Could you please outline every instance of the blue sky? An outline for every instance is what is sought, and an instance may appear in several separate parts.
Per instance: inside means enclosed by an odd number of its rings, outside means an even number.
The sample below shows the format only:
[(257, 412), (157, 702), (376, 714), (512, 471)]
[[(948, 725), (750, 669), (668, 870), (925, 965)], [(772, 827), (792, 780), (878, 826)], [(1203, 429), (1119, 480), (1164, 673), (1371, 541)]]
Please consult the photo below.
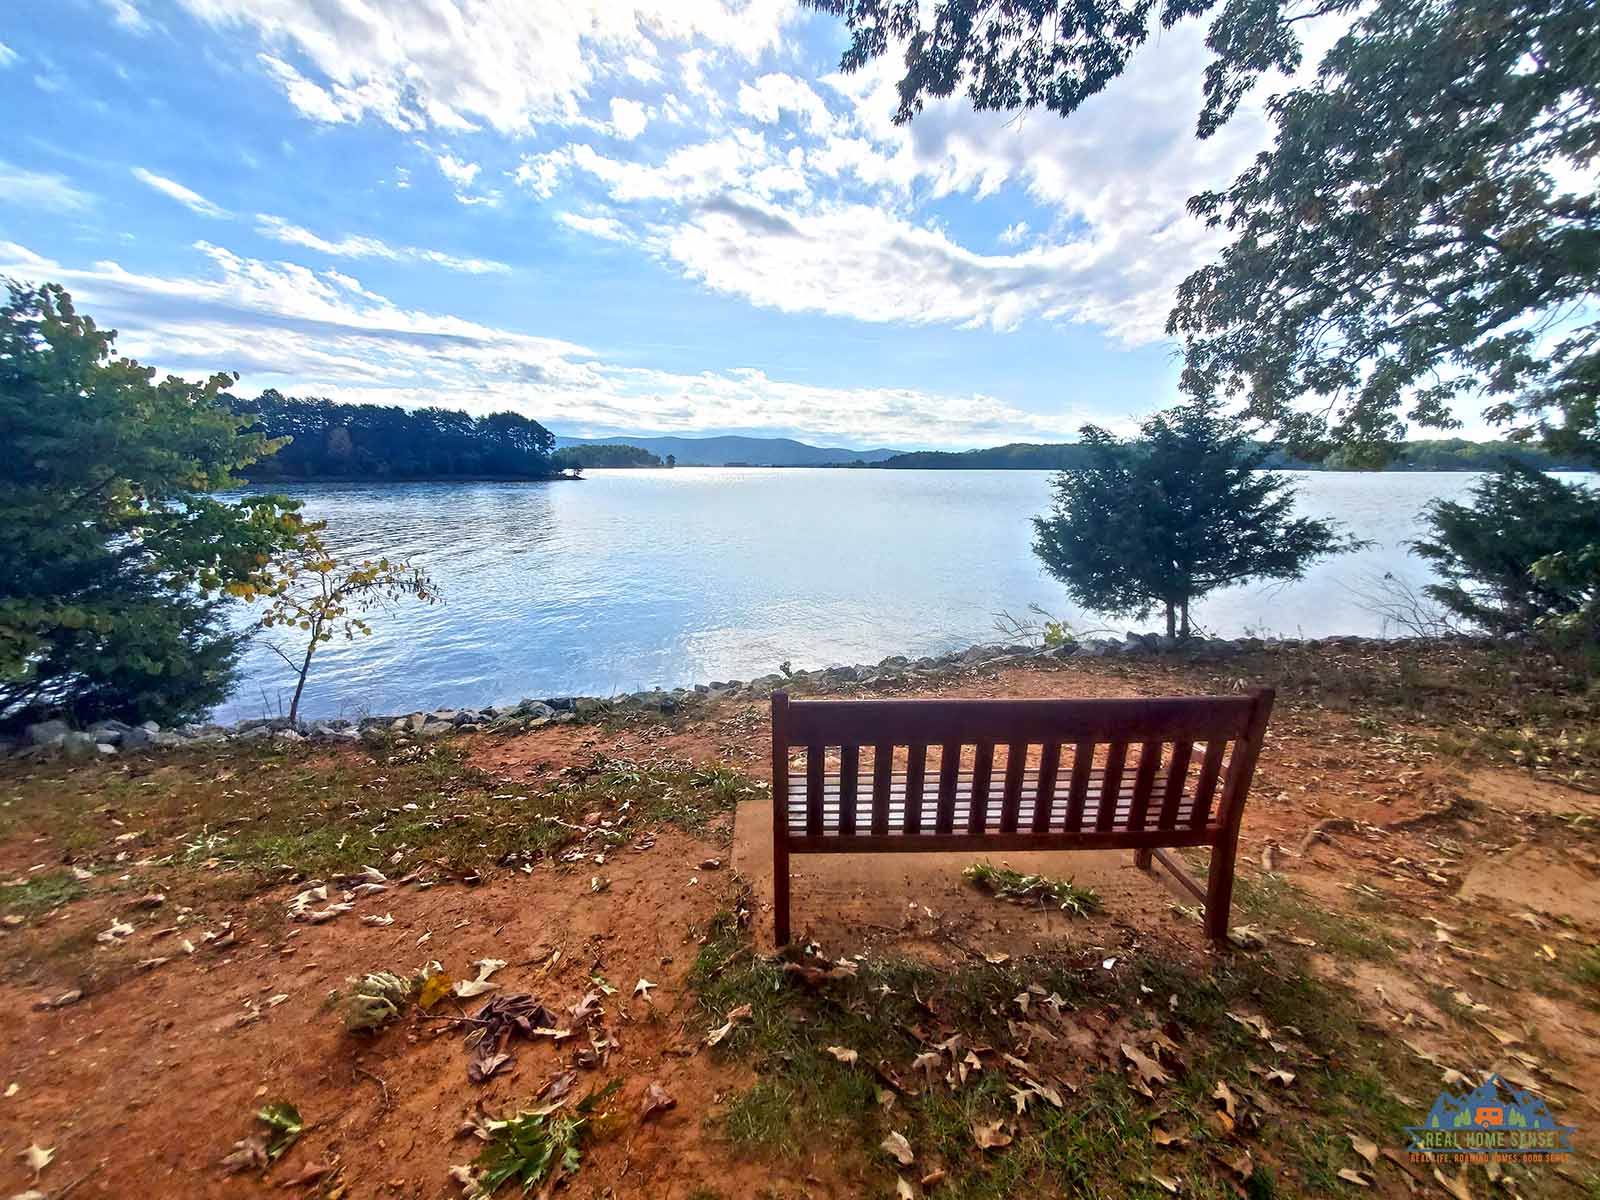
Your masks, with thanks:
[(845, 34), (839, 23), (776, 0), (60, 0), (9, 8), (0, 37), (0, 275), (63, 282), (133, 357), (186, 376), (235, 369), (244, 395), (266, 387), (345, 400), (521, 411), (562, 434), (741, 432), (857, 446), (969, 446), (1067, 437), (1087, 420), (1116, 427), (1175, 398), (1176, 358), (1161, 329), (1176, 281), (1215, 251), (1217, 239), (1182, 212), (1188, 194), (1226, 182), (1266, 140), (1259, 100), (1205, 144), (1192, 138), (1205, 57), (1197, 24), (1163, 33), (1126, 76), (1074, 117), (977, 115), (958, 97), (895, 129), (892, 61), (848, 77), (835, 73)]

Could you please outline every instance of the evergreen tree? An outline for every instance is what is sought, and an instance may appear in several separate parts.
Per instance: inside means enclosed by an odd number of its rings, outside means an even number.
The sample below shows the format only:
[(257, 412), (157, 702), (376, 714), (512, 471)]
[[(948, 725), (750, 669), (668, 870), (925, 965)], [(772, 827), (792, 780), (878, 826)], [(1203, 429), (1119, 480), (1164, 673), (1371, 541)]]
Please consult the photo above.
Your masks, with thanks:
[(1436, 500), (1425, 513), (1432, 534), (1412, 548), (1431, 563), (1440, 580), (1424, 590), (1450, 612), (1477, 627), (1500, 635), (1567, 629), (1593, 641), (1600, 633), (1600, 558), (1594, 553), (1600, 529), (1600, 494), (1587, 487), (1566, 483), (1520, 463), (1507, 462), (1499, 472), (1480, 480), (1472, 489), (1470, 503)]
[(1190, 604), (1216, 589), (1255, 578), (1297, 579), (1315, 558), (1356, 547), (1327, 521), (1292, 517), (1296, 489), (1287, 477), (1258, 469), (1271, 451), (1253, 439), (1243, 420), (1222, 414), (1214, 402), (1197, 401), (1153, 415), (1144, 422), (1139, 440), (1127, 443), (1092, 425), (1081, 430), (1087, 465), (1055, 475), (1053, 513), (1035, 519), (1035, 551), (1051, 575), (1063, 583), (1074, 602), (1093, 611), (1145, 618), (1154, 608), (1165, 608), (1167, 636), (1187, 638), (1191, 633)]
[(277, 444), (260, 433), (244, 432), (222, 393), (235, 378), (220, 374), (199, 385), (172, 377), (156, 382), (153, 369), (114, 355), (114, 332), (99, 330), (59, 286), (26, 287), (12, 282), (0, 314), (0, 440), (8, 459), (0, 478), (0, 722), (13, 723), (54, 711), (86, 721), (109, 717), (171, 721), (199, 715), (227, 696), (241, 639), (227, 628), (218, 594), (291, 541), (301, 526), (292, 504), (271, 496), (222, 501), (209, 493), (238, 485), (235, 471), (272, 453)]

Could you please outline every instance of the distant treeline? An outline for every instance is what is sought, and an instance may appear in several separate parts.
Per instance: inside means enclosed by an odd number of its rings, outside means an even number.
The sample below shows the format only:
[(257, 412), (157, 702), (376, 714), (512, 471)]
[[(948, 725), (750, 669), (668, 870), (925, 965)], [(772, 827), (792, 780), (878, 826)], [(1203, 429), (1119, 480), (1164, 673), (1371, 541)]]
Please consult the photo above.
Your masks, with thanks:
[(585, 469), (660, 467), (664, 465), (661, 457), (643, 448), (624, 444), (584, 444), (555, 450), (552, 461), (555, 467), (562, 470)]
[(394, 406), (342, 404), (323, 399), (296, 399), (269, 389), (253, 400), (235, 400), (235, 411), (256, 416), (256, 427), (273, 438), (292, 437), (290, 443), (246, 472), (254, 480), (309, 480), (321, 478), (398, 479), (492, 477), (549, 478), (560, 473), (553, 461), (554, 436), (537, 422), (508, 411), (481, 417), (443, 408), (409, 410)]
[[(1589, 469), (1589, 465), (1578, 459), (1566, 461), (1535, 447), (1503, 441), (1473, 442), (1461, 438), (1405, 442), (1396, 459), (1383, 469), (1420, 471), (1489, 470), (1508, 458), (1537, 469)], [(1013, 443), (993, 448), (960, 452), (923, 451), (897, 455), (875, 464), (850, 464), (896, 469), (974, 470), (981, 469), (1046, 470), (1069, 470), (1081, 468), (1088, 459), (1084, 447), (1075, 443), (1046, 444)], [(1301, 461), (1281, 451), (1273, 451), (1263, 463), (1269, 468), (1342, 470), (1350, 468), (1339, 450), (1320, 463)]]

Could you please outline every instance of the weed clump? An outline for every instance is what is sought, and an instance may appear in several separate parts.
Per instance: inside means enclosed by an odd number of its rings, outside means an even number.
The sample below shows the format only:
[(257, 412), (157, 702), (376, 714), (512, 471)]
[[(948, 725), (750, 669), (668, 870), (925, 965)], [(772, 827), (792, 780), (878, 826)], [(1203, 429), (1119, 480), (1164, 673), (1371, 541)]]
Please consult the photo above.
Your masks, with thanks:
[(1010, 868), (996, 867), (987, 863), (976, 863), (963, 870), (963, 878), (999, 899), (1018, 904), (1053, 904), (1071, 916), (1085, 917), (1103, 910), (1102, 900), (1093, 888), (1076, 886), (1072, 880), (1058, 880), (1037, 874), (1025, 875)]

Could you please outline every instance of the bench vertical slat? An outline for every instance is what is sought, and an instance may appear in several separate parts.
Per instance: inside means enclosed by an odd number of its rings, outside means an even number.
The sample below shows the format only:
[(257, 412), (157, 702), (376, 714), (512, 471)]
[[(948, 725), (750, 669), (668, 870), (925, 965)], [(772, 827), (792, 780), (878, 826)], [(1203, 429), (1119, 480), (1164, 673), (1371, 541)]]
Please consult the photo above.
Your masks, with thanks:
[(946, 744), (941, 745), (941, 759), (936, 822), (936, 833), (947, 834), (954, 832), (954, 805), (960, 765), (961, 749), (960, 744)]
[(975, 744), (975, 756), (968, 816), (968, 833), (984, 833), (986, 828), (988, 800), (992, 774), (994, 744), (988, 741), (981, 741)]
[(1096, 830), (1105, 831), (1113, 827), (1120, 794), (1122, 777), (1124, 771), (1128, 746), (1126, 741), (1118, 740), (1110, 742), (1097, 811)]
[(824, 777), (824, 748), (819, 745), (808, 745), (806, 749), (807, 761), (806, 792), (806, 817), (807, 833), (811, 835), (821, 834), (823, 829)]
[(1163, 800), (1158, 819), (1158, 828), (1166, 831), (1177, 827), (1177, 820), (1193, 751), (1193, 742), (1180, 741), (1173, 744), (1172, 755), (1168, 765), (1163, 792)]
[(1081, 830), (1095, 748), (1093, 742), (1081, 741), (1075, 744), (1073, 767), (1070, 780), (1068, 809), (1064, 828), (1064, 832), (1077, 832)]
[(1220, 738), (1207, 742), (1197, 782), (1194, 807), (1190, 815), (1191, 828), (1199, 829), (1205, 826), (1209, 818), (1212, 801), (1227, 743)]
[(780, 948), (790, 941), (790, 894), (788, 841), (790, 836), (789, 788), (790, 778), (789, 748), (786, 728), (788, 708), (788, 695), (780, 691), (772, 696), (771, 732), (773, 812), (774, 932), (775, 945)]
[(1142, 830), (1145, 826), (1155, 783), (1156, 772), (1162, 756), (1163, 744), (1159, 741), (1147, 740), (1141, 743), (1139, 761), (1127, 827), (1133, 830)]
[(919, 833), (921, 829), (921, 813), (924, 796), (927, 746), (923, 744), (914, 744), (907, 747), (907, 766), (905, 798), (904, 829), (906, 833)]
[(1001, 833), (1016, 833), (1018, 827), (1023, 779), (1029, 748), (1026, 743), (1019, 745), (1014, 743), (1008, 745), (1000, 825)]
[(841, 761), (839, 791), (840, 812), (839, 825), (841, 833), (854, 834), (857, 828), (857, 804), (859, 769), (859, 747), (855, 745), (841, 746)]
[(1057, 741), (1047, 741), (1041, 748), (1041, 758), (1031, 827), (1034, 832), (1047, 832), (1053, 808), (1060, 758), (1061, 744)]
[(894, 749), (893, 745), (877, 744), (874, 748), (874, 758), (871, 832), (876, 835), (887, 834)]

